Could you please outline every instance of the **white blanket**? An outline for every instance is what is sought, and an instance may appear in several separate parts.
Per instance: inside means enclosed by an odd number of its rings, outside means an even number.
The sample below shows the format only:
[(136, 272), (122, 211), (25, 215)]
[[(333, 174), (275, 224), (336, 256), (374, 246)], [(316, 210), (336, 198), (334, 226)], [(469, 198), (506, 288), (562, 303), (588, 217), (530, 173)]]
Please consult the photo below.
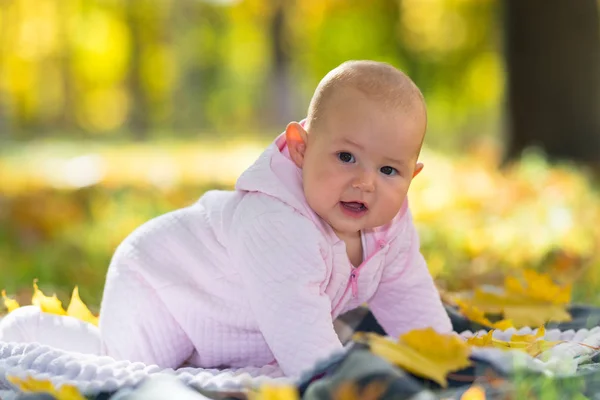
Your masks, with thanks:
[[(185, 384), (200, 389), (222, 391), (237, 390), (266, 382), (290, 382), (277, 367), (271, 366), (221, 370), (196, 368), (162, 369), (155, 365), (146, 365), (138, 362), (118, 361), (109, 357), (64, 350), (37, 343), (0, 342), (0, 391), (12, 388), (5, 377), (14, 376), (22, 378), (31, 377), (42, 380), (50, 380), (56, 387), (66, 384), (75, 385), (84, 395), (93, 395), (102, 392), (112, 392), (122, 388), (135, 386), (147, 377), (158, 374), (167, 374), (175, 376)], [(508, 373), (514, 367), (517, 356), (530, 368), (560, 375), (574, 373), (577, 365), (596, 352), (594, 348), (600, 347), (600, 326), (591, 330), (583, 329), (576, 332), (571, 330), (562, 332), (556, 329), (548, 330), (543, 337), (547, 340), (561, 340), (566, 342), (555, 347), (547, 352), (542, 360), (532, 358), (521, 352), (505, 352), (498, 349), (478, 349), (474, 352), (481, 357), (491, 359), (498, 366), (505, 365)], [(535, 333), (530, 327), (519, 330), (496, 331), (494, 335), (497, 339), (508, 340), (513, 333), (525, 334)], [(472, 331), (460, 333), (464, 337), (473, 336)]]
[(35, 343), (24, 344), (0, 342), (0, 390), (11, 388), (6, 376), (25, 378), (29, 376), (36, 379), (49, 380), (57, 387), (66, 384), (75, 385), (84, 395), (91, 395), (103, 392), (112, 392), (118, 389), (135, 386), (147, 377), (160, 373), (174, 375), (187, 385), (208, 390), (234, 390), (269, 381), (285, 382), (282, 372), (277, 367), (267, 366), (261, 368), (251, 367), (234, 370), (230, 369), (224, 370), (194, 368), (162, 369), (155, 365), (147, 365), (125, 361), (117, 361), (112, 358), (66, 351)]

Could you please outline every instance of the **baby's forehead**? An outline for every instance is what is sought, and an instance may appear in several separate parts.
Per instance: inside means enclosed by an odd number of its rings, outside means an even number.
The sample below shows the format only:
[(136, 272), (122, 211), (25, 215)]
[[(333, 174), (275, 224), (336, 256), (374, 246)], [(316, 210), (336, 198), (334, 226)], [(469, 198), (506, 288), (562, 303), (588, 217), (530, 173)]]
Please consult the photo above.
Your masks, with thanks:
[(373, 104), (377, 107), (380, 112), (394, 116), (399, 119), (404, 118), (414, 118), (420, 116), (426, 117), (426, 109), (423, 98), (417, 93), (407, 93), (405, 88), (389, 86), (379, 88), (375, 87), (362, 87), (359, 85), (345, 84), (347, 85), (339, 85), (331, 89), (327, 95), (316, 105), (315, 114), (320, 116), (321, 118), (326, 117), (335, 118), (341, 108), (352, 108), (358, 105)]

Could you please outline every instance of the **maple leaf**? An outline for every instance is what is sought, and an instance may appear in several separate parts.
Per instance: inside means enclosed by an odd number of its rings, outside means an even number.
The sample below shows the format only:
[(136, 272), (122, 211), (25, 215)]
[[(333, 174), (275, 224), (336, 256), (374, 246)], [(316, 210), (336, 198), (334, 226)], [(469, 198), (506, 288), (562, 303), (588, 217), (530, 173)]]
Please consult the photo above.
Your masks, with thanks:
[(562, 322), (571, 320), (571, 316), (566, 310), (564, 305), (545, 302), (541, 302), (537, 299), (523, 295), (507, 294), (500, 294), (485, 292), (480, 289), (475, 289), (471, 304), (485, 312), (494, 313), (502, 313), (506, 319), (511, 320), (517, 327), (542, 325), (550, 321)]
[(509, 341), (500, 340), (493, 337), (493, 331), (489, 331), (485, 335), (472, 337), (467, 340), (467, 344), (480, 347), (491, 347), (503, 349), (514, 349), (526, 352), (533, 357), (536, 357), (544, 351), (562, 342), (563, 341), (546, 341), (542, 339), (545, 334), (545, 330), (543, 326), (538, 329), (536, 334), (521, 335), (513, 334)]
[[(524, 270), (521, 278), (505, 277), (503, 290), (493, 291), (485, 291), (477, 287), (471, 295), (454, 295), (452, 301), (458, 305), (461, 313), (471, 320), (495, 329), (508, 329), (510, 321), (514, 327), (533, 326), (539, 326), (551, 321), (562, 322), (571, 320), (571, 316), (565, 308), (570, 301), (572, 286), (568, 285), (561, 286), (554, 283), (549, 275), (530, 270)], [(505, 320), (493, 324), (485, 314), (502, 314)]]
[(396, 343), (385, 337), (372, 333), (358, 333), (354, 336), (356, 341), (367, 343), (373, 353), (402, 368), (418, 376), (430, 379), (445, 387), (447, 386), (446, 375), (450, 372), (464, 368), (470, 365), (469, 357), (470, 349), (464, 341), (454, 334), (441, 334), (430, 328), (413, 330), (402, 335)]
[(504, 286), (507, 295), (514, 295), (534, 299), (544, 303), (561, 304), (568, 304), (571, 298), (572, 288), (572, 284), (568, 284), (564, 286), (560, 286), (554, 283), (549, 275), (545, 274), (541, 274), (532, 270), (527, 269), (522, 271), (523, 276), (522, 280), (510, 276), (505, 278)]
[(485, 313), (476, 307), (462, 300), (457, 300), (454, 301), (458, 305), (460, 313), (462, 314), (471, 321), (475, 322), (481, 325), (496, 329), (504, 330), (510, 328), (514, 326), (511, 320), (503, 320), (495, 322), (490, 321), (485, 315)]
[(37, 284), (37, 280), (34, 280), (33, 284), (34, 288), (34, 293), (32, 299), (32, 304), (37, 306), (44, 312), (54, 314), (62, 315), (66, 315), (66, 312), (63, 307), (61, 301), (57, 297), (55, 293), (52, 297), (46, 296), (39, 288)]
[[(92, 324), (98, 326), (98, 317), (94, 315), (80, 298), (78, 287), (76, 286), (73, 291), (69, 305), (66, 311), (64, 309), (61, 302), (54, 293), (52, 297), (50, 297), (45, 295), (39, 288), (36, 279), (33, 283), (34, 291), (32, 298), (32, 305), (38, 306), (43, 312), (60, 315), (67, 315)], [(4, 303), (7, 308), (10, 313), (21, 306), (14, 300), (7, 298), (4, 289), (2, 295), (4, 299)]]
[(8, 298), (4, 289), (1, 293), (3, 298), (4, 304), (7, 309), (9, 313), (20, 307), (19, 303), (16, 300)]
[(494, 347), (492, 334), (493, 336), (493, 331), (489, 331), (483, 335), (475, 335), (471, 337), (466, 340), (466, 343), (473, 346), (482, 347)]
[(70, 303), (65, 314), (93, 324), (94, 325), (98, 326), (98, 317), (93, 315), (92, 313), (81, 299), (79, 295), (78, 287), (76, 286), (73, 291)]
[(52, 395), (56, 400), (85, 400), (85, 397), (80, 393), (76, 387), (69, 385), (63, 385), (59, 388), (56, 388), (52, 382), (48, 380), (37, 380), (30, 376), (24, 379), (19, 378), (15, 376), (6, 376), (7, 380), (23, 392), (38, 393), (47, 393)]

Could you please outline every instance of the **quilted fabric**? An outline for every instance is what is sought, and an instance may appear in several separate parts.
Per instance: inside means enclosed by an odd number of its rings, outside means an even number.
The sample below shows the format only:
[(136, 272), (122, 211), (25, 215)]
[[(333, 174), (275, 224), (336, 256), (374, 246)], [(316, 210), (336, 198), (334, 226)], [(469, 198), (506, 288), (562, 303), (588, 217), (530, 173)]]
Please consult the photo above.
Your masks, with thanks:
[(285, 137), (282, 133), (238, 180), (235, 191), (210, 191), (192, 206), (163, 215), (145, 224), (128, 237), (117, 250), (109, 269), (101, 311), (100, 326), (103, 353), (119, 359), (128, 359), (174, 368), (186, 361), (197, 367), (237, 367), (279, 365), (287, 376), (296, 376), (319, 360), (343, 348), (333, 328), (333, 318), (366, 302), (390, 335), (394, 336), (411, 329), (432, 326), (441, 331), (451, 331), (450, 323), (419, 250), (419, 242), (407, 204), (389, 225), (362, 233), (366, 260), (356, 269), (348, 260), (344, 242), (310, 209), (303, 196), (301, 172), (285, 153)]

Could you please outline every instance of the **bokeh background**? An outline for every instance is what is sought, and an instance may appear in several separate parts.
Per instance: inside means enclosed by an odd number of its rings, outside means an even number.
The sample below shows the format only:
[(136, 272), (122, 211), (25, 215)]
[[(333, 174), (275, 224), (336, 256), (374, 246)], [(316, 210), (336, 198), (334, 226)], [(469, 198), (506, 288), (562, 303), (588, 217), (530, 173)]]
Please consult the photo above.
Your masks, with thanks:
[(0, 287), (29, 301), (32, 279), (39, 278), (41, 287), (66, 300), (76, 283), (85, 302), (99, 306), (106, 269), (116, 247), (133, 229), (152, 217), (192, 203), (208, 188), (231, 188), (237, 176), (290, 121), (302, 119), (315, 86), (327, 71), (348, 59), (372, 59), (389, 62), (408, 73), (421, 88), (429, 106), (429, 125), (424, 154), (425, 170), (414, 183), (410, 198), (422, 237), (422, 248), (441, 289), (458, 290), (496, 281), (518, 269), (532, 268), (551, 273), (560, 282), (575, 282), (574, 300), (600, 305), (600, 195), (598, 189), (600, 150), (600, 38), (598, 1), (556, 2), (529, 0), (0, 0)]

